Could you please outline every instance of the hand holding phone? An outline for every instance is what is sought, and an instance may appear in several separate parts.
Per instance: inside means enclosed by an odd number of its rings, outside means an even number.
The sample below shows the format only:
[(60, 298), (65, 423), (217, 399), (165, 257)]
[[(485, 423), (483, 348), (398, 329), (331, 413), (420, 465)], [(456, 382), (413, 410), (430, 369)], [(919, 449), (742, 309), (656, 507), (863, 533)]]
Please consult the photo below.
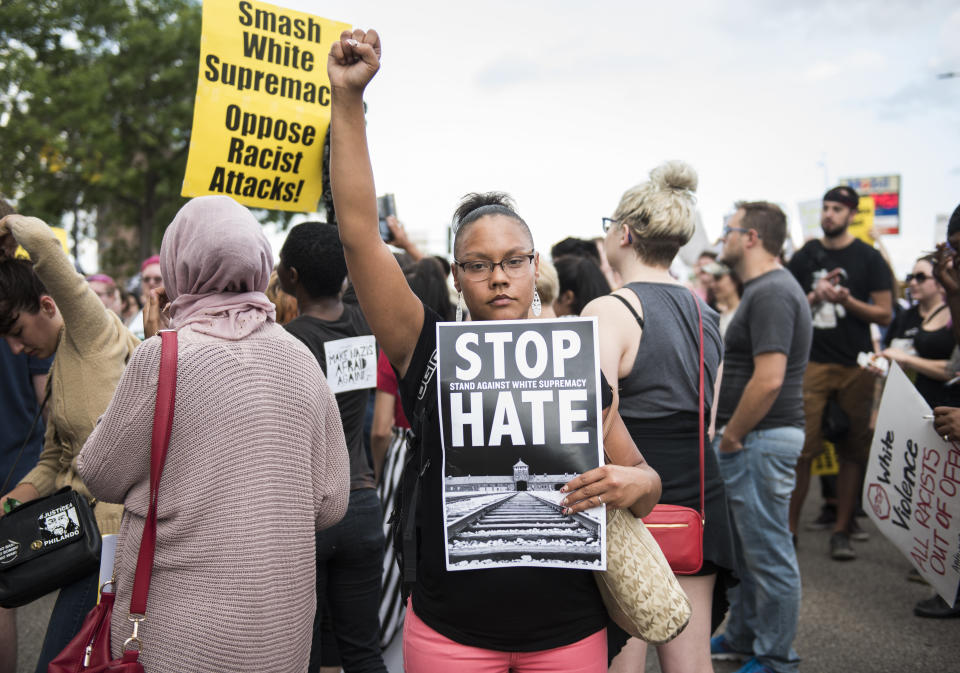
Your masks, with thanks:
[(393, 241), (393, 233), (387, 221), (388, 217), (396, 217), (396, 211), (395, 198), (393, 194), (386, 194), (377, 198), (379, 221), (379, 233), (382, 240), (389, 243)]

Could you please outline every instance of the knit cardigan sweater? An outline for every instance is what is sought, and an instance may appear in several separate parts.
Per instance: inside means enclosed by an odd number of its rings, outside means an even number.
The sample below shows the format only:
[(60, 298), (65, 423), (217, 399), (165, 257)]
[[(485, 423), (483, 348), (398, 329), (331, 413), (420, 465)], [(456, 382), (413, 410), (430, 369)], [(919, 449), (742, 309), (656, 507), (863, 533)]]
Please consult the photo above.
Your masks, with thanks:
[[(315, 531), (335, 524), (346, 511), (349, 489), (348, 458), (337, 404), (312, 353), (281, 327), (270, 321), (247, 337), (234, 341), (196, 333), (187, 326), (178, 330), (179, 358), (171, 441), (158, 492), (157, 543), (145, 621), (140, 632), (144, 645), (140, 660), (150, 673), (174, 672), (295, 673), (307, 670), (315, 610)], [(132, 629), (127, 617), (138, 551), (149, 504), (151, 434), (161, 351), (160, 337), (147, 339), (136, 351), (107, 410), (79, 457), (78, 470), (93, 493), (103, 500), (125, 504), (114, 569), (118, 590), (112, 625), (112, 644), (115, 657)]]
[[(33, 485), (42, 496), (50, 495), (64, 485), (89, 498), (91, 494), (76, 471), (76, 458), (100, 416), (105, 411), (127, 362), (139, 342), (126, 328), (116, 314), (106, 308), (84, 279), (73, 267), (52, 230), (43, 223), (28, 219), (11, 222), (12, 233), (34, 262), (35, 271), (58, 306), (64, 323), (48, 383), (50, 387), (49, 415), (43, 449), (36, 465), (20, 482)], [(123, 507), (104, 503), (95, 503), (94, 511), (101, 534), (116, 533), (119, 529)]]

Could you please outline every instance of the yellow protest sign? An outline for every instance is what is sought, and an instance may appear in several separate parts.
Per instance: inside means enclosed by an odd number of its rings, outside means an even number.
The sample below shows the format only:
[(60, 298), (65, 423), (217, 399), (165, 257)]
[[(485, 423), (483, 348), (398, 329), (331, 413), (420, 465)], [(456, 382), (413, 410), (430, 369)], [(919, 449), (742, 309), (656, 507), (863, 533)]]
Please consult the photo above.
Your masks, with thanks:
[(316, 208), (322, 192), (321, 171), (323, 143), (329, 122), (330, 88), (325, 62), (331, 45), (349, 25), (253, 0), (204, 0), (199, 75), (190, 146), (182, 196), (225, 194), (250, 207), (312, 213)]
[(839, 471), (839, 466), (836, 451), (834, 444), (828, 441), (824, 441), (824, 451), (813, 459), (811, 466), (811, 474), (816, 476), (831, 475), (836, 475)]
[(874, 198), (871, 196), (860, 196), (858, 204), (858, 212), (850, 225), (849, 230), (851, 234), (872, 246), (874, 242), (871, 232), (874, 226), (875, 208)]
[(872, 226), (883, 235), (898, 235), (900, 231), (900, 202), (901, 180), (899, 175), (887, 175), (885, 176), (857, 177), (841, 178), (838, 183), (852, 187), (861, 198), (860, 211), (864, 210), (867, 204), (863, 202), (863, 197), (872, 197), (869, 205), (872, 221)]
[[(65, 253), (68, 255), (70, 254), (68, 236), (67, 231), (60, 227), (50, 227), (50, 228), (60, 243)], [(29, 255), (25, 249), (21, 246), (18, 246), (15, 252), (15, 257), (30, 260)]]

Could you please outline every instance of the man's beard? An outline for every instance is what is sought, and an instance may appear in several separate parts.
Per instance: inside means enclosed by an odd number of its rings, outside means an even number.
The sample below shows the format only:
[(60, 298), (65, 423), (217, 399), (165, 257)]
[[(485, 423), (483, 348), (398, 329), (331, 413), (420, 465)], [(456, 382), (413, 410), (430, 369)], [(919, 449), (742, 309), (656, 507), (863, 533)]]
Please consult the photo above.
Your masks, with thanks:
[(828, 238), (836, 238), (843, 235), (848, 230), (849, 222), (838, 229), (830, 230), (823, 229), (824, 236)]
[(738, 253), (734, 253), (726, 254), (722, 252), (717, 261), (736, 271), (736, 267), (741, 260), (743, 255), (742, 256), (742, 250)]

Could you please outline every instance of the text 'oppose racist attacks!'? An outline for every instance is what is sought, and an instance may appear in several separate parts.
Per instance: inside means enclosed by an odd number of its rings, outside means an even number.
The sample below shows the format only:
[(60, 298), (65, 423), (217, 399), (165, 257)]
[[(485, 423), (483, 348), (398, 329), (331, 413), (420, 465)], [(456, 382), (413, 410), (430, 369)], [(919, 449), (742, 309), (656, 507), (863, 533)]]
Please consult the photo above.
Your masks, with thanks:
[(327, 51), (347, 25), (253, 0), (204, 0), (200, 71), (191, 146), (183, 195), (228, 194), (247, 206), (306, 212), (315, 210), (322, 189), (321, 162), (323, 140), (329, 121), (330, 89), (325, 66)]

